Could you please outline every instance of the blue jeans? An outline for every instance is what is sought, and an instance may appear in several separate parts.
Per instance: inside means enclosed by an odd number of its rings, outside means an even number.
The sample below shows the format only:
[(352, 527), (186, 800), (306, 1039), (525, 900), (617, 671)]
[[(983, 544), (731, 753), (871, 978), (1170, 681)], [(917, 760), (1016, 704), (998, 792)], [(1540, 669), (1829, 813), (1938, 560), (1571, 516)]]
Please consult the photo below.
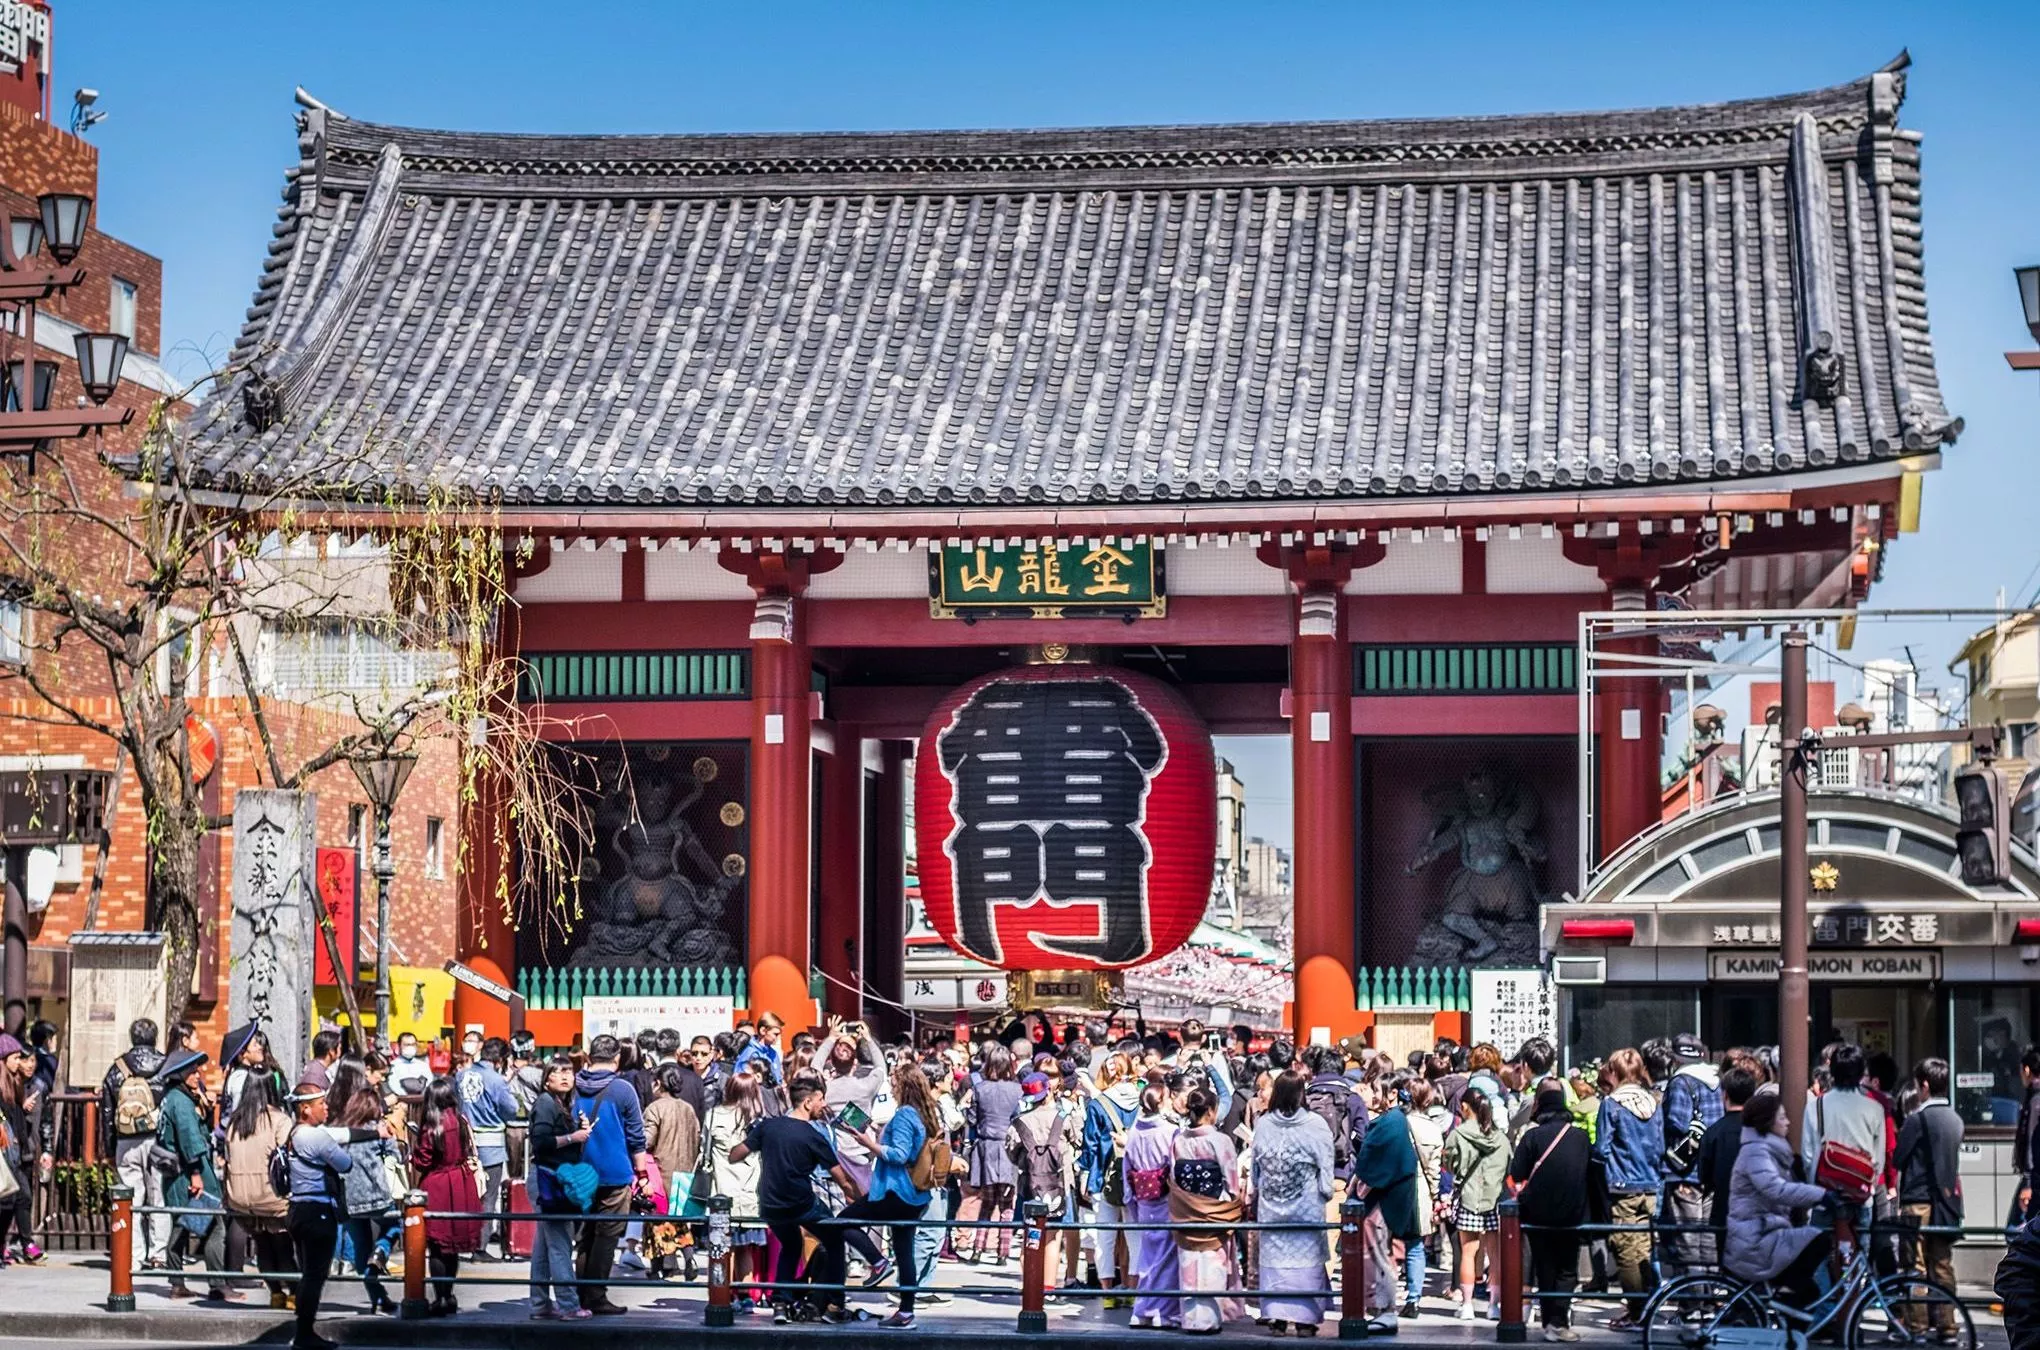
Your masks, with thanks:
[(1405, 1278), (1407, 1286), (1406, 1301), (1413, 1302), (1420, 1300), (1424, 1292), (1427, 1263), (1425, 1246), (1422, 1238), (1413, 1237), (1405, 1241)]
[(378, 1252), (387, 1255), (389, 1247), (386, 1235), (395, 1233), (396, 1223), (379, 1216), (368, 1215), (345, 1218), (340, 1227), (346, 1259), (356, 1274), (364, 1275), (364, 1289), (373, 1304), (386, 1298), (385, 1287), (373, 1272), (372, 1259)]
[(570, 1312), (580, 1308), (578, 1290), (572, 1283), (554, 1285), (553, 1281), (571, 1281), (576, 1278), (574, 1255), (575, 1224), (561, 1222), (537, 1222), (534, 1226), (530, 1263), (532, 1304), (535, 1308), (544, 1306), (550, 1296), (561, 1310)]

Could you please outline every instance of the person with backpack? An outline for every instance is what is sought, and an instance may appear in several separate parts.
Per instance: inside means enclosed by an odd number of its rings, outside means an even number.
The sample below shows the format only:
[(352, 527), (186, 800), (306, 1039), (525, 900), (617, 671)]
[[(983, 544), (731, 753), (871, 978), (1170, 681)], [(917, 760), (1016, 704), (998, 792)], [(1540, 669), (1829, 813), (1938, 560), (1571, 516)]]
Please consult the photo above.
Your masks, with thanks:
[[(1718, 1065), (1711, 1063), (1706, 1045), (1695, 1034), (1683, 1033), (1673, 1038), (1667, 1049), (1674, 1066), (1663, 1090), (1660, 1113), (1663, 1135), (1661, 1170), (1664, 1183), (1658, 1210), (1668, 1224), (1678, 1227), (1696, 1227), (1705, 1223), (1706, 1203), (1696, 1174), (1702, 1138), (1722, 1114)], [(1668, 1235), (1661, 1256), (1674, 1270), (1691, 1270), (1713, 1263), (1714, 1245), (1705, 1233), (1675, 1232)]]
[[(154, 1021), (143, 1017), (129, 1024), (130, 1048), (111, 1063), (101, 1083), (101, 1154), (112, 1160), (121, 1183), (131, 1191), (137, 1208), (159, 1209), (163, 1204), (163, 1173), (153, 1163), (160, 1117), (159, 1097), (151, 1081), (165, 1059), (156, 1046), (160, 1030)], [(142, 1270), (162, 1269), (170, 1233), (171, 1217), (160, 1213), (137, 1214), (134, 1250)]]
[[(1032, 1071), (1021, 1080), (1021, 1108), (1007, 1136), (1006, 1151), (1015, 1175), (1015, 1213), (1021, 1213), (1026, 1202), (1038, 1199), (1047, 1205), (1050, 1216), (1060, 1224), (1067, 1210), (1068, 1194), (1064, 1181), (1069, 1163), (1062, 1122), (1047, 1074)], [(1046, 1242), (1045, 1269), (1052, 1273), (1059, 1270), (1060, 1234), (1052, 1228)]]
[(917, 1225), (950, 1169), (951, 1155), (932, 1087), (920, 1066), (907, 1057), (892, 1071), (891, 1084), (896, 1110), (879, 1135), (866, 1128), (856, 1132), (873, 1160), (871, 1189), (865, 1197), (843, 1209), (841, 1219), (888, 1225), (898, 1279), (900, 1307), (880, 1324), (891, 1329), (911, 1329), (915, 1324), (915, 1303), (923, 1269), (916, 1255)]
[[(577, 1125), (591, 1130), (583, 1146), (583, 1160), (595, 1168), (598, 1183), (589, 1212), (618, 1217), (582, 1224), (577, 1247), (577, 1273), (582, 1280), (605, 1282), (614, 1268), (617, 1247), (629, 1225), (630, 1200), (634, 1181), (647, 1173), (647, 1141), (641, 1108), (634, 1086), (619, 1073), (622, 1046), (615, 1036), (602, 1033), (589, 1042), (587, 1066), (577, 1074), (574, 1109)], [(598, 1316), (620, 1315), (627, 1310), (610, 1300), (602, 1283), (583, 1286), (582, 1305)]]
[[(1927, 1058), (1914, 1065), (1913, 1078), (1920, 1101), (1902, 1123), (1893, 1163), (1899, 1174), (1899, 1208), (1904, 1219), (1921, 1228), (1960, 1228), (1965, 1214), (1958, 1170), (1965, 1125), (1948, 1101), (1950, 1070), (1945, 1059)], [(1953, 1259), (1954, 1234), (1922, 1232), (1919, 1239), (1925, 1275), (1951, 1291), (1956, 1287)], [(1916, 1300), (1907, 1307), (1907, 1321), (1917, 1335), (1926, 1333), (1927, 1305)], [(1936, 1329), (1945, 1344), (1954, 1336), (1953, 1318), (1946, 1305), (1936, 1305), (1936, 1315), (1942, 1322)]]
[(1148, 1086), (1141, 1092), (1139, 1117), (1126, 1138), (1124, 1167), (1126, 1188), (1132, 1210), (1132, 1221), (1141, 1225), (1135, 1268), (1138, 1289), (1129, 1323), (1130, 1327), (1182, 1329), (1179, 1297), (1147, 1292), (1153, 1290), (1173, 1290), (1179, 1287), (1178, 1250), (1169, 1223), (1168, 1185), (1177, 1126), (1165, 1114), (1170, 1100), (1164, 1087)]
[(312, 1079), (301, 1080), (291, 1098), (298, 1121), (271, 1156), (272, 1186), (288, 1198), (288, 1224), (299, 1278), (296, 1295), (296, 1327), (291, 1350), (334, 1350), (335, 1343), (317, 1334), (315, 1326), (325, 1287), (333, 1266), (344, 1206), (343, 1179), (355, 1165), (343, 1141), (364, 1135), (372, 1140), (385, 1128), (334, 1132), (328, 1129), (327, 1089)]
[[(283, 1098), (267, 1075), (254, 1075), (245, 1080), (225, 1128), (224, 1202), (227, 1214), (226, 1263), (231, 1271), (243, 1271), (252, 1252), (258, 1270), (266, 1273), (296, 1270), (292, 1239), (287, 1225), (288, 1203), (271, 1185), (271, 1160), (294, 1126)], [(289, 1283), (280, 1279), (268, 1280), (271, 1309), (287, 1309), (293, 1306)]]
[(1368, 1109), (1365, 1100), (1345, 1074), (1345, 1057), (1335, 1046), (1315, 1045), (1303, 1051), (1303, 1060), (1311, 1075), (1304, 1094), (1305, 1107), (1325, 1121), (1332, 1138), (1337, 1185), (1324, 1213), (1327, 1221), (1335, 1221), (1352, 1184), (1355, 1154), (1368, 1126)]
[[(1133, 1078), (1132, 1062), (1124, 1053), (1110, 1052), (1099, 1062), (1094, 1074), (1097, 1091), (1085, 1101), (1082, 1145), (1079, 1158), (1079, 1178), (1093, 1210), (1095, 1264), (1103, 1290), (1121, 1288), (1122, 1263), (1119, 1254), (1126, 1235), (1121, 1230), (1104, 1226), (1125, 1223), (1129, 1219), (1124, 1174), (1125, 1137), (1139, 1116), (1140, 1083)], [(1107, 1293), (1102, 1300), (1106, 1310), (1129, 1306), (1132, 1300)]]

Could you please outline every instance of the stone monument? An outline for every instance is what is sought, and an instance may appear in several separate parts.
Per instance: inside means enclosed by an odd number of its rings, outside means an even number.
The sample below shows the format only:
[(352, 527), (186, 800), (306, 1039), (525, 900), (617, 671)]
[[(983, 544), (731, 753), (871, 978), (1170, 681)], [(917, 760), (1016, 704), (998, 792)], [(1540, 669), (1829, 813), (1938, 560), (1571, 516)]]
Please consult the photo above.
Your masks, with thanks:
[(316, 794), (246, 788), (236, 795), (233, 817), (232, 919), (230, 953), (229, 1025), (258, 1021), (267, 1035), (286, 1084), (296, 1083), (313, 1029), (313, 977), (316, 934), (315, 892)]

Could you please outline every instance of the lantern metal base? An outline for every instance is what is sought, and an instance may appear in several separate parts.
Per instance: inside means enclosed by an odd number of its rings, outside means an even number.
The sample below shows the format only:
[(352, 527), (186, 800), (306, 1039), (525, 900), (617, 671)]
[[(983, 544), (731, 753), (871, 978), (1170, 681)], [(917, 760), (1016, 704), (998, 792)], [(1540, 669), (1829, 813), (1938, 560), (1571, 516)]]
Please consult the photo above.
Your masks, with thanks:
[(1059, 1011), (1066, 1012), (1108, 1010), (1118, 1005), (1123, 987), (1123, 973), (1116, 970), (1030, 970), (1010, 972), (1008, 976), (1008, 1001), (1018, 1013)]

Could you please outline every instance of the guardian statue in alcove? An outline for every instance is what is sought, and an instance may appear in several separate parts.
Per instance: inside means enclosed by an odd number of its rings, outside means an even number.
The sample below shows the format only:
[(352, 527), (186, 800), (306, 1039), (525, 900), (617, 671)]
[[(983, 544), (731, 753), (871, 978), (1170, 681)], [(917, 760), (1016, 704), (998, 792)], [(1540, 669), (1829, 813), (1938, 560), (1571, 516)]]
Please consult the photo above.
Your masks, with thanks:
[(1540, 807), (1537, 795), (1505, 769), (1493, 764), (1477, 767), (1457, 781), (1431, 785), (1422, 793), (1435, 821), (1421, 849), (1404, 868), (1412, 876), (1450, 855), (1457, 861), (1442, 904), (1418, 937), (1411, 960), (1425, 966), (1496, 965), (1535, 965), (1539, 956), (1536, 917), (1539, 900), (1536, 871), (1547, 855), (1539, 827)]

